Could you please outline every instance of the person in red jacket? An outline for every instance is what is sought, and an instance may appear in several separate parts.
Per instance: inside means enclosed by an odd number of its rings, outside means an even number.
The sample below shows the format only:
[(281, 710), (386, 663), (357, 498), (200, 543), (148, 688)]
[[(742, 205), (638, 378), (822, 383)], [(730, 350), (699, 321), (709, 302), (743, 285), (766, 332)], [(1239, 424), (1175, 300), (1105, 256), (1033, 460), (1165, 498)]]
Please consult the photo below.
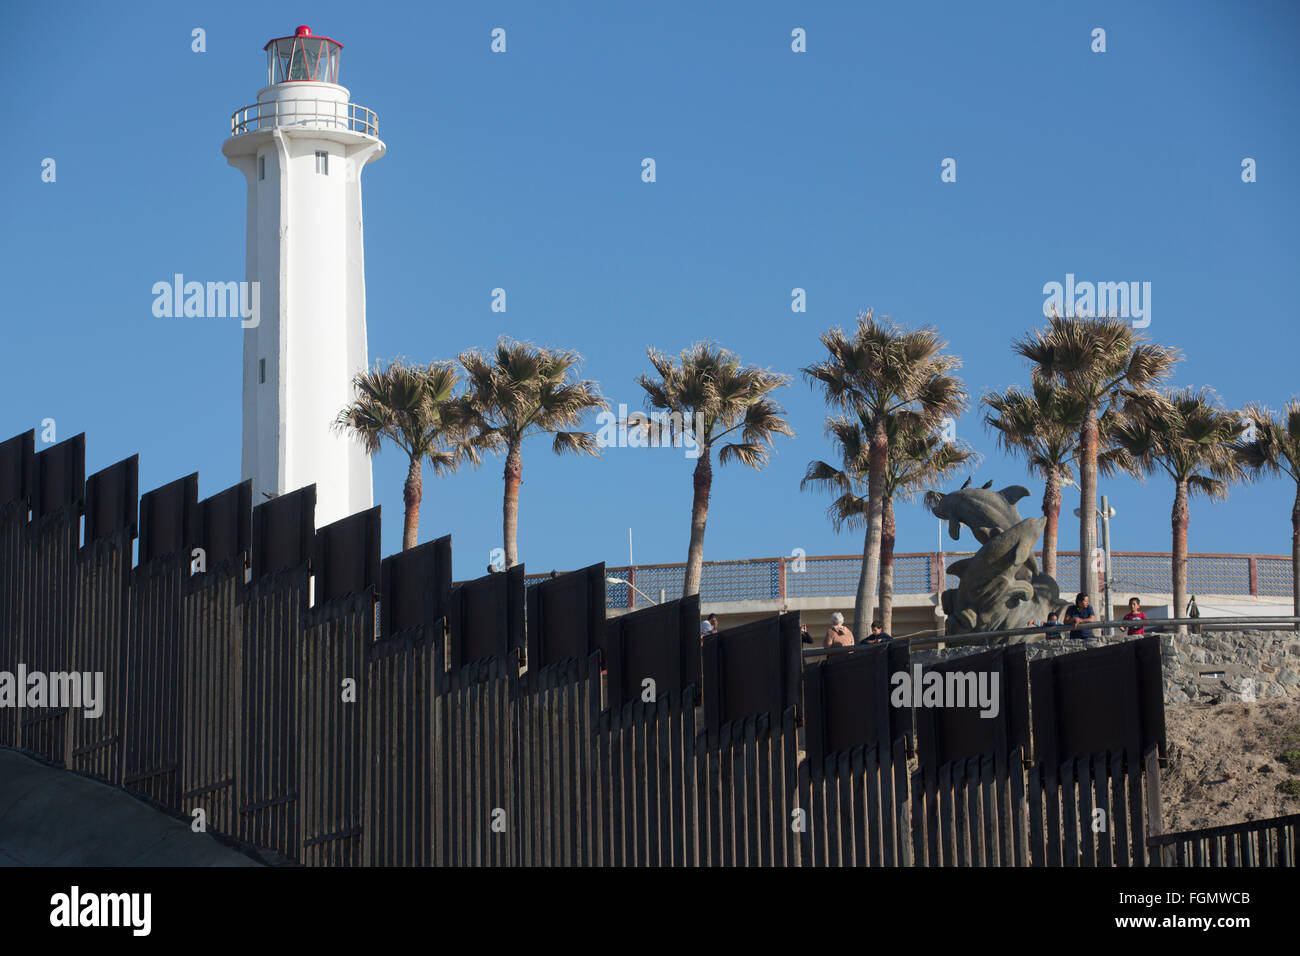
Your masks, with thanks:
[[(1125, 615), (1124, 621), (1148, 620), (1145, 614), (1140, 608), (1140, 601), (1136, 596), (1129, 599), (1129, 613)], [(1128, 627), (1127, 632), (1128, 636), (1140, 635), (1144, 635), (1144, 626)]]

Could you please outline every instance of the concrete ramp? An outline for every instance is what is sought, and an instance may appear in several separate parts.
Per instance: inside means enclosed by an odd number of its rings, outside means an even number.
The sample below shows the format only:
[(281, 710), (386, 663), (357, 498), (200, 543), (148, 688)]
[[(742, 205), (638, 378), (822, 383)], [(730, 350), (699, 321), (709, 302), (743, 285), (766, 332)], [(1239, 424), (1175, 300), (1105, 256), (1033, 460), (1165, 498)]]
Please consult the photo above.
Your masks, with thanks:
[(49, 766), (9, 749), (0, 747), (0, 866), (259, 866), (258, 862), (202, 833), (194, 833), (186, 823), (160, 812), (121, 790), (71, 772)]

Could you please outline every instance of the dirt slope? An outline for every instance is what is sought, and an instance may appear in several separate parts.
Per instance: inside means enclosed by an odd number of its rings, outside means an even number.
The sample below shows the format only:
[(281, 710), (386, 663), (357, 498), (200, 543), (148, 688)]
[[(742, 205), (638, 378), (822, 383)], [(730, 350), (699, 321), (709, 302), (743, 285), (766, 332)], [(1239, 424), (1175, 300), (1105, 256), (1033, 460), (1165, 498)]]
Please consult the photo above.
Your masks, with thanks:
[[(1169, 746), (1168, 765), (1161, 774), (1165, 832), (1179, 831), (1300, 813), (1300, 797), (1278, 791), (1278, 784), (1291, 778), (1300, 790), (1300, 700), (1275, 700), (1266, 702), (1207, 705), (1183, 704), (1166, 706), (1167, 739)], [(1286, 751), (1295, 751), (1291, 763), (1282, 758)]]

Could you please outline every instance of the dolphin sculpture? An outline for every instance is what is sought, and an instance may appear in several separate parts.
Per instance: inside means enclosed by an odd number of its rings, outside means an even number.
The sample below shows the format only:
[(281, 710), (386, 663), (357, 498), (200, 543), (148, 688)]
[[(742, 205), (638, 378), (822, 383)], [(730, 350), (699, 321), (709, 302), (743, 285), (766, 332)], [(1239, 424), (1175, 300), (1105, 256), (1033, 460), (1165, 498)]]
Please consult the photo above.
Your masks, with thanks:
[(958, 578), (958, 586), (942, 592), (941, 603), (947, 618), (945, 633), (949, 635), (1027, 627), (1036, 621), (1043, 622), (1051, 611), (1059, 611), (1069, 603), (1060, 599), (1058, 582), (1038, 569), (1033, 549), (1044, 529), (1046, 518), (1022, 518), (1015, 503), (1031, 492), (1018, 484), (993, 492), (991, 481), (981, 488), (971, 488), (969, 479), (959, 490), (945, 495), (935, 492), (926, 499), (933, 514), (948, 521), (951, 536), (958, 539), (962, 523), (968, 526), (982, 546), (975, 555), (948, 566), (948, 573)]
[(961, 525), (966, 524), (981, 544), (986, 544), (996, 535), (1011, 528), (1022, 520), (1015, 503), (1030, 494), (1029, 489), (1018, 485), (1009, 486), (999, 491), (992, 491), (990, 483), (982, 488), (963, 487), (957, 491), (938, 497), (930, 507), (935, 516), (948, 521), (950, 537), (954, 540), (959, 539)]
[(996, 630), (1026, 626), (1033, 618), (1035, 591), (1032, 582), (1017, 576), (1032, 557), (1034, 546), (1045, 524), (1045, 518), (1027, 518), (995, 536), (973, 557), (955, 562), (947, 570), (960, 579), (954, 597), (948, 602), (956, 611), (955, 617), (965, 630)]
[(1051, 611), (1060, 612), (1068, 602), (1060, 600), (1058, 583), (1048, 575), (1029, 570), (1033, 561), (1033, 550), (1046, 522), (1046, 518), (1027, 518), (996, 536), (971, 558), (955, 562), (947, 571), (959, 578), (959, 586), (944, 593), (944, 607), (953, 609), (947, 634), (1026, 627), (1037, 621), (1044, 621)]

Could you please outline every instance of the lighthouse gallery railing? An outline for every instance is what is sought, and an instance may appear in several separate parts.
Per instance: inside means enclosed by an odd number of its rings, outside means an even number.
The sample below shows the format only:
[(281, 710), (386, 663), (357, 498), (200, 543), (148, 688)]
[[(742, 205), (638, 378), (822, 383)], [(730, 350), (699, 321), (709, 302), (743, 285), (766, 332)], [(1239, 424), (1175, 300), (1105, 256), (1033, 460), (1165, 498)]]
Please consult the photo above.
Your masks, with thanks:
[(350, 102), (310, 99), (292, 99), (253, 104), (236, 111), (231, 118), (231, 135), (235, 136), (276, 127), (293, 126), (343, 130), (378, 137), (378, 118), (374, 111)]

